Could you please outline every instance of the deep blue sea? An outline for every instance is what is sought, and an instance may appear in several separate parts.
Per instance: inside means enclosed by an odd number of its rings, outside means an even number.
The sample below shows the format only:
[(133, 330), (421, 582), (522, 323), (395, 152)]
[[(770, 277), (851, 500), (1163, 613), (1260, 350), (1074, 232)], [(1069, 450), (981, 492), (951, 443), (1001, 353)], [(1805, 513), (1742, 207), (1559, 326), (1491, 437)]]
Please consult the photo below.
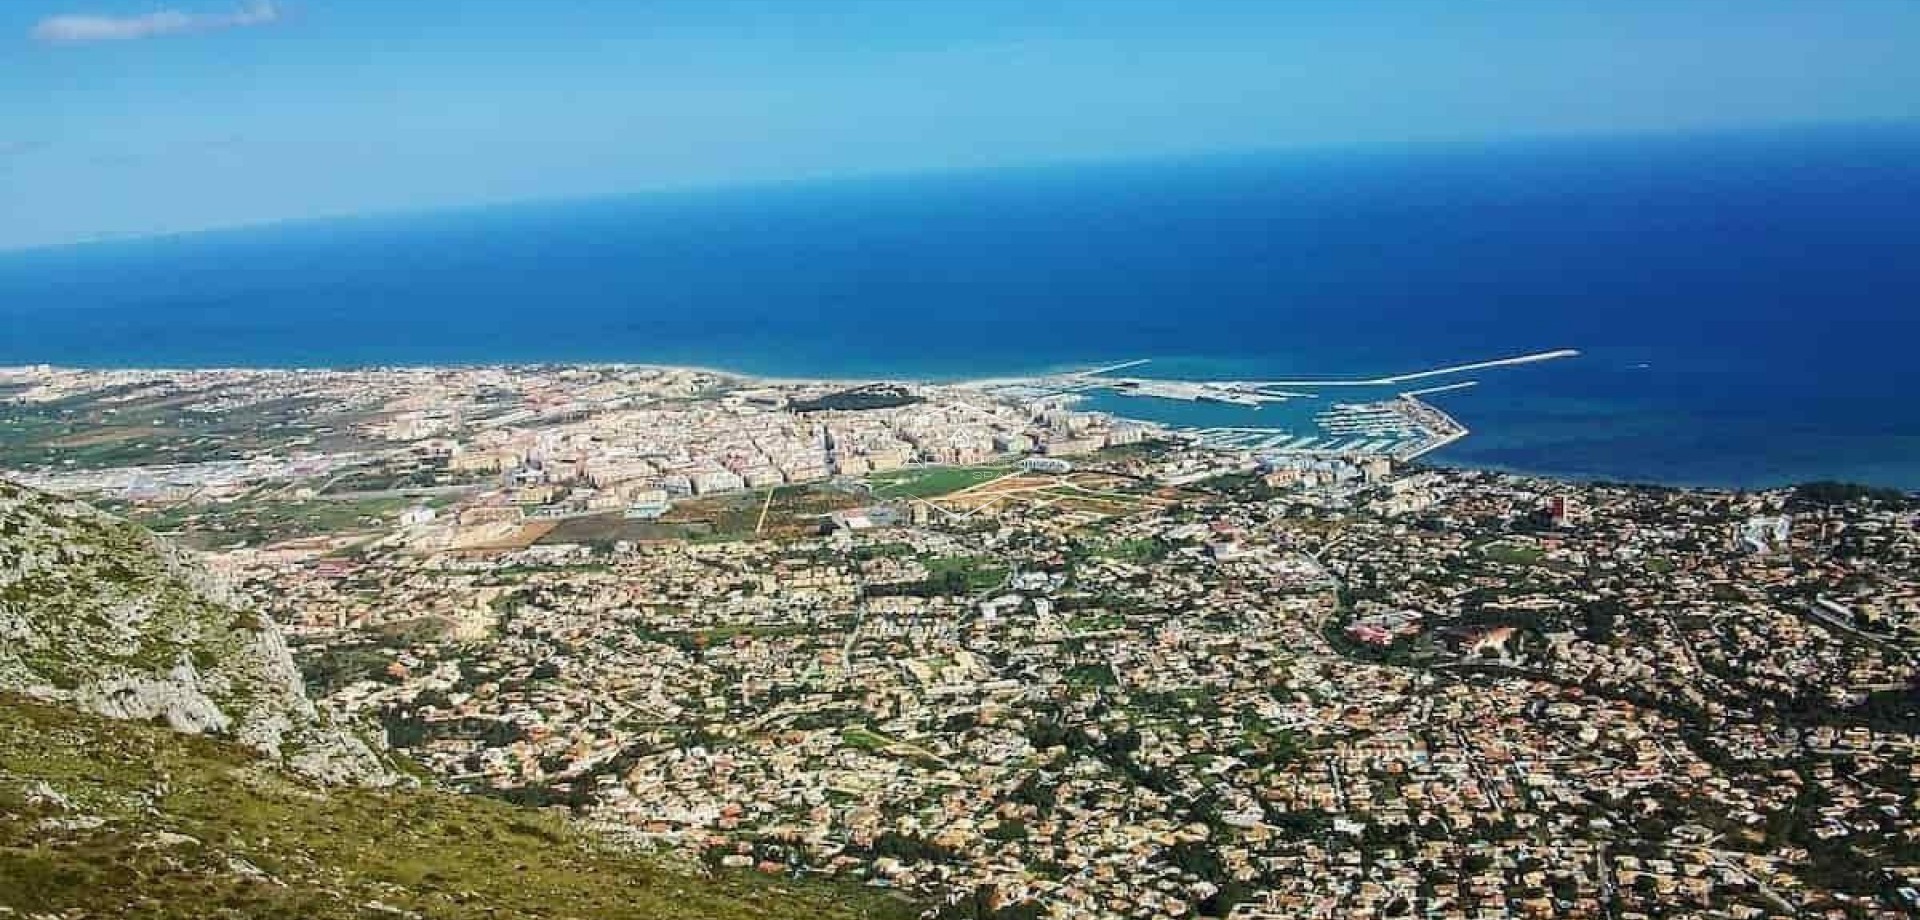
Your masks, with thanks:
[[(1152, 357), (1142, 375), (1253, 378), (1383, 374), (1561, 347), (1582, 349), (1578, 359), (1476, 374), (1480, 387), (1432, 397), (1475, 431), (1434, 460), (1583, 477), (1744, 486), (1833, 477), (1920, 489), (1920, 128), (1865, 128), (1285, 154), (827, 182), (318, 222), (0, 254), (0, 364), (288, 366), (610, 360), (697, 364), (779, 375), (941, 378), (993, 376)], [(1163, 402), (1136, 410), (1169, 421), (1259, 425), (1255, 412)]]

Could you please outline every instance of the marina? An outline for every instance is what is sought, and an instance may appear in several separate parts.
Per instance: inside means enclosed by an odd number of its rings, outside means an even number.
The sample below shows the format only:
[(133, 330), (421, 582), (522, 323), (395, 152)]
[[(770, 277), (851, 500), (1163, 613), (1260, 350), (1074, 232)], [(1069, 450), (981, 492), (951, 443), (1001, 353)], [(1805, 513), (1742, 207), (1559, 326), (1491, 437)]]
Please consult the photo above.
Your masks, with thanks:
[[(1478, 379), (1438, 382), (1440, 378), (1579, 356), (1575, 349), (1556, 349), (1370, 378), (1255, 380), (1180, 380), (1114, 375), (1150, 363), (1150, 359), (1133, 359), (1079, 371), (1026, 378), (981, 381), (970, 385), (1006, 398), (1079, 402), (1110, 396), (1145, 403), (1160, 400), (1257, 411), (1270, 406), (1279, 416), (1272, 425), (1201, 424), (1182, 423), (1176, 414), (1161, 409), (1136, 415), (1122, 406), (1105, 409), (1113, 415), (1151, 422), (1156, 414), (1168, 432), (1201, 446), (1273, 456), (1385, 457), (1404, 462), (1432, 453), (1467, 436), (1468, 428), (1421, 397), (1476, 388)], [(1319, 403), (1320, 390), (1335, 388), (1358, 397), (1368, 388), (1383, 391), (1378, 398)], [(1225, 421), (1222, 411), (1183, 413)], [(1401, 390), (1402, 385), (1435, 380), (1432, 386)]]
[(1299, 395), (1258, 392), (1237, 388), (1230, 384), (1212, 383), (1197, 383), (1135, 379), (1122, 379), (1103, 386), (1115, 394), (1125, 396), (1216, 402), (1258, 409), (1263, 403), (1278, 403)]
[(1217, 426), (1173, 426), (1169, 432), (1194, 444), (1215, 449), (1246, 451), (1270, 456), (1291, 455), (1355, 457), (1380, 456), (1405, 462), (1430, 453), (1467, 435), (1466, 426), (1409, 392), (1390, 400), (1371, 403), (1341, 403), (1314, 416), (1312, 432), (1301, 432), (1279, 427)]

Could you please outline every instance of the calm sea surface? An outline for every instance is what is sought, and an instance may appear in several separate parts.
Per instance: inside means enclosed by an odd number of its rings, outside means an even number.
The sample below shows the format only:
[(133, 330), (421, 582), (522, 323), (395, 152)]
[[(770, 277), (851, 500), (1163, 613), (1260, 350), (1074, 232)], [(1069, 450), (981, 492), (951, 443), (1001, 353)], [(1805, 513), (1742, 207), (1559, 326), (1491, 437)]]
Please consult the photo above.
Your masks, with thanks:
[[(606, 360), (698, 364), (780, 375), (946, 378), (1010, 374), (1147, 357), (1153, 376), (1262, 378), (1384, 374), (1552, 348), (1581, 348), (1582, 358), (1468, 375), (1479, 387), (1432, 397), (1475, 431), (1435, 460), (1561, 475), (1744, 486), (1833, 477), (1920, 489), (1920, 129), (1865, 129), (1249, 157), (811, 184), (324, 222), (0, 254), (0, 364), (163, 365), (352, 365)], [(1098, 406), (1177, 423), (1262, 424), (1258, 411), (1110, 397)]]

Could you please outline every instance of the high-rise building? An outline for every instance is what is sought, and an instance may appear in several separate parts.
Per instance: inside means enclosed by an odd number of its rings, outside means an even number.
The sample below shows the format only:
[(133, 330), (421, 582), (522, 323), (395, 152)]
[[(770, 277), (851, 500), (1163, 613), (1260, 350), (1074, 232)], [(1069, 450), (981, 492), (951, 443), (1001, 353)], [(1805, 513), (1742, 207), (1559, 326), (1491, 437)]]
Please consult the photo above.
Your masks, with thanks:
[(1587, 510), (1582, 502), (1574, 495), (1562, 493), (1551, 497), (1548, 503), (1548, 509), (1553, 525), (1562, 528), (1570, 528), (1578, 525), (1587, 519)]

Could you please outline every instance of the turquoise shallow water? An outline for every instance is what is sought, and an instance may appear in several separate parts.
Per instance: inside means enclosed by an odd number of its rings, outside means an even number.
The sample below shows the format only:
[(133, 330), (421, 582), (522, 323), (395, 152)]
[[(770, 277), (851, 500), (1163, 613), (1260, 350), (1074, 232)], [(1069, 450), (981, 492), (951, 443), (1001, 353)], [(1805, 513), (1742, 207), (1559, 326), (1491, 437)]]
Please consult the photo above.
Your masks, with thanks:
[[(1480, 387), (1431, 397), (1475, 432), (1436, 460), (1566, 475), (1730, 486), (1837, 477), (1920, 489), (1920, 258), (1920, 129), (1841, 130), (1231, 158), (798, 185), (305, 224), (0, 255), (0, 362), (114, 365), (343, 365), (617, 360), (701, 364), (779, 375), (945, 378), (1006, 375), (1150, 356), (1138, 373), (1190, 378), (1370, 376), (1560, 347), (1581, 348), (1582, 358), (1473, 374)], [(1115, 407), (1187, 423), (1256, 425), (1231, 406)]]

